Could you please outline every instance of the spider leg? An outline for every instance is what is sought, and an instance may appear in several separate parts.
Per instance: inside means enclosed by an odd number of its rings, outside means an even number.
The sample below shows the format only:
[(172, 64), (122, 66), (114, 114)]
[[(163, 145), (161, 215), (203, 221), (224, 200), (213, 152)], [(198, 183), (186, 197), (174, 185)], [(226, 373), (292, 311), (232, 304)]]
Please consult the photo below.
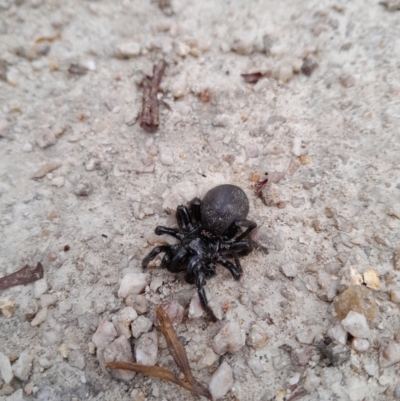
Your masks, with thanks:
[(186, 206), (180, 205), (179, 205), (177, 209), (176, 216), (178, 224), (180, 231), (192, 231), (194, 228), (190, 214)]
[(178, 240), (182, 240), (184, 238), (184, 234), (180, 232), (179, 231), (178, 229), (170, 228), (162, 226), (157, 226), (155, 230), (155, 233), (158, 235), (166, 234), (178, 239)]
[(174, 250), (175, 246), (167, 245), (163, 245), (165, 246), (158, 246), (153, 249), (142, 261), (142, 268), (145, 269), (149, 263), (151, 261), (159, 254), (162, 252), (170, 252)]
[(217, 262), (229, 270), (235, 280), (239, 280), (242, 274), (242, 269), (239, 262), (239, 261), (236, 255), (237, 260), (234, 261), (237, 262), (236, 266), (230, 262), (220, 255), (218, 255), (215, 260)]
[[(206, 278), (207, 274), (204, 270), (204, 266), (203, 265), (198, 257), (194, 256), (189, 261), (187, 265), (185, 276), (185, 281), (191, 284), (196, 284), (198, 291), (199, 299), (203, 309), (204, 309), (212, 321), (216, 323), (217, 319), (211, 308), (209, 307), (204, 289), (204, 286), (206, 282)], [(215, 266), (211, 263), (214, 268), (214, 274), (215, 272)]]
[(175, 252), (169, 262), (169, 265), (165, 267), (171, 272), (176, 273), (181, 271), (185, 269), (184, 265), (185, 265), (186, 262), (189, 255), (189, 253), (185, 248), (185, 247), (178, 245), (175, 251)]
[(198, 198), (194, 198), (191, 202), (190, 209), (195, 221), (199, 224), (201, 223), (201, 200)]
[(232, 251), (242, 256), (245, 256), (252, 252), (253, 248), (253, 244), (249, 240), (245, 240), (243, 241), (236, 241), (228, 243), (222, 243), (220, 246), (220, 251), (225, 254), (229, 255)]
[(243, 228), (241, 227), (246, 228), (247, 226), (247, 230), (246, 230), (236, 238), (236, 241), (239, 241), (244, 238), (248, 236), (252, 230), (254, 230), (257, 226), (258, 225), (254, 222), (246, 219), (245, 220), (241, 220), (237, 221), (234, 223), (236, 227)]

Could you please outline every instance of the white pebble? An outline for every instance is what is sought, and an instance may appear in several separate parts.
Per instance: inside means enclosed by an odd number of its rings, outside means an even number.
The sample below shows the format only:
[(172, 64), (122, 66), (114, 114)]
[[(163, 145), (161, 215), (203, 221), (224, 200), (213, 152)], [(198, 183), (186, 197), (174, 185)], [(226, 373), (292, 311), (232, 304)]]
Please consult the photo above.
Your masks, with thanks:
[(33, 150), (33, 146), (29, 142), (25, 142), (22, 147), (23, 152), (29, 153), (30, 152)]
[(284, 275), (289, 278), (292, 278), (296, 276), (298, 272), (298, 268), (297, 263), (293, 262), (294, 261), (290, 261), (281, 266), (281, 270)]
[(117, 333), (113, 324), (113, 323), (107, 321), (101, 320), (98, 327), (92, 338), (93, 343), (95, 344), (97, 348), (103, 348), (110, 343), (117, 337)]
[(295, 137), (293, 141), (292, 154), (297, 157), (301, 155), (301, 149), (302, 139), (299, 137)]
[(117, 315), (114, 316), (112, 320), (115, 328), (119, 336), (124, 335), (128, 340), (131, 336), (130, 325), (138, 316), (136, 312), (133, 308), (128, 306), (119, 311)]
[(158, 355), (158, 341), (157, 334), (154, 330), (153, 332), (143, 334), (136, 343), (135, 348), (135, 354), (136, 362), (144, 365), (153, 366), (156, 364)]
[(47, 308), (43, 308), (39, 310), (39, 311), (31, 322), (32, 327), (33, 326), (35, 326), (39, 325), (45, 321), (47, 317), (48, 310)]
[(328, 336), (332, 339), (344, 345), (348, 342), (347, 341), (348, 334), (341, 324), (338, 324), (328, 330)]
[(201, 305), (198, 295), (196, 294), (191, 300), (190, 302), (188, 315), (189, 319), (195, 319), (199, 318), (204, 315), (204, 310)]
[(59, 188), (63, 187), (65, 183), (65, 178), (62, 176), (57, 177), (53, 178), (51, 184), (56, 187)]
[(139, 55), (141, 51), (141, 47), (139, 43), (135, 42), (129, 42), (127, 43), (119, 44), (116, 49), (115, 54), (116, 57), (121, 58), (132, 58)]
[(210, 348), (206, 348), (201, 359), (199, 360), (198, 365), (200, 369), (204, 368), (205, 367), (209, 367), (216, 363), (219, 358), (219, 356)]
[(299, 342), (303, 344), (311, 345), (313, 342), (315, 338), (315, 334), (311, 329), (307, 329), (297, 333), (296, 337)]
[(55, 305), (56, 304), (58, 300), (57, 295), (53, 294), (44, 294), (40, 296), (40, 304), (42, 308), (43, 308)]
[(133, 337), (137, 339), (138, 338), (144, 333), (148, 332), (151, 328), (153, 324), (151, 320), (144, 316), (139, 316), (131, 325), (131, 330)]
[(263, 327), (260, 324), (256, 322), (251, 327), (247, 340), (247, 345), (255, 349), (259, 349), (264, 348), (267, 344), (269, 339), (267, 333)]
[(213, 400), (217, 400), (225, 396), (232, 387), (234, 382), (233, 379), (233, 373), (231, 367), (224, 361), (215, 372), (211, 378), (209, 385), (209, 389), (212, 396)]
[(377, 364), (373, 363), (365, 363), (364, 366), (365, 371), (366, 371), (369, 376), (376, 376), (379, 372), (379, 368)]
[(2, 352), (0, 352), (0, 372), (4, 381), (6, 384), (10, 383), (13, 378), (13, 371), (9, 358)]
[(279, 70), (279, 78), (278, 78), (280, 83), (285, 83), (291, 80), (293, 76), (293, 70), (291, 65), (285, 64), (286, 65), (282, 65)]
[(379, 364), (381, 368), (386, 368), (400, 362), (400, 344), (393, 342), (389, 342), (389, 343), (382, 347), (381, 348), (379, 358)]
[(259, 358), (257, 357), (250, 357), (247, 361), (248, 366), (249, 366), (252, 371), (254, 375), (254, 376), (259, 377), (264, 371), (265, 370)]
[(345, 330), (355, 337), (364, 338), (368, 338), (370, 334), (370, 330), (365, 316), (353, 311), (350, 311), (345, 318), (341, 322)]
[(184, 308), (175, 300), (164, 303), (163, 303), (163, 305), (162, 306), (164, 310), (173, 324), (178, 324), (182, 322), (184, 314)]
[(240, 350), (244, 345), (239, 324), (235, 321), (226, 324), (218, 333), (214, 338), (212, 348), (217, 354), (222, 355), (228, 352), (236, 352)]
[(47, 291), (48, 287), (47, 281), (45, 279), (42, 279), (35, 281), (34, 285), (33, 292), (35, 298), (38, 299)]
[(19, 380), (24, 381), (28, 380), (31, 370), (32, 365), (31, 362), (29, 354), (26, 352), (22, 352), (19, 357), (17, 361), (13, 364), (13, 370), (14, 376), (18, 378)]
[(359, 338), (354, 338), (352, 342), (352, 345), (353, 349), (359, 352), (364, 352), (368, 350), (369, 346), (369, 341), (365, 339)]
[(147, 279), (148, 275), (143, 273), (127, 273), (122, 279), (120, 287), (118, 291), (118, 297), (125, 298), (129, 295), (139, 294), (143, 292), (147, 284)]
[(160, 160), (163, 165), (168, 166), (172, 166), (174, 162), (174, 159), (172, 150), (168, 147), (162, 146), (160, 144)]
[(162, 286), (163, 282), (163, 278), (161, 277), (156, 277), (151, 281), (150, 286), (150, 288), (152, 292), (156, 292), (158, 288), (160, 288)]

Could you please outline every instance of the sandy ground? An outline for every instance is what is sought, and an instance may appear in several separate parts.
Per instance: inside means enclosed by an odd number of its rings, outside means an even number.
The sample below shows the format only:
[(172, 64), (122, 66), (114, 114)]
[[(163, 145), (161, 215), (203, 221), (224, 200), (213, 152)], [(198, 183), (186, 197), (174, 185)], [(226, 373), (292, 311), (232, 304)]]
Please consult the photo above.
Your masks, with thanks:
[[(221, 320), (214, 324), (204, 318), (188, 319), (183, 294), (195, 295), (195, 288), (182, 282), (180, 277), (156, 268), (150, 269), (145, 296), (149, 303), (149, 318), (157, 305), (178, 298), (185, 306), (185, 318), (175, 328), (184, 341), (196, 377), (205, 384), (224, 361), (233, 369), (233, 385), (223, 400), (389, 400), (400, 398), (399, 370), (400, 350), (399, 340), (400, 263), (395, 254), (400, 245), (400, 11), (391, 12), (376, 1), (175, 1), (163, 12), (156, 1), (1, 0), (0, 13), (0, 277), (41, 261), (46, 275), (40, 282), (1, 291), (0, 298), (15, 304), (12, 313), (0, 316), (0, 351), (16, 366), (11, 383), (0, 376), (0, 400), (190, 400), (190, 394), (174, 385), (138, 375), (129, 382), (118, 381), (102, 369), (91, 340), (100, 320), (110, 321), (126, 303), (117, 296), (121, 280), (128, 272), (141, 272), (141, 260), (158, 241), (153, 230), (158, 224), (174, 226), (174, 208), (220, 183), (232, 183), (244, 189), (250, 200), (250, 217), (261, 228), (253, 238), (269, 250), (269, 255), (260, 248), (241, 260), (245, 274), (237, 283), (222, 266), (206, 286), (210, 301)], [(333, 302), (354, 284), (374, 307), (373, 313), (351, 306), (368, 318), (369, 333), (360, 345), (355, 335), (341, 341), (330, 329), (342, 327)], [(162, 57), (169, 63), (162, 81), (161, 124), (156, 134), (145, 133), (139, 126), (142, 92), (140, 83)], [(226, 322), (239, 322), (243, 345), (239, 351), (218, 356), (206, 367), (201, 360)], [(259, 198), (254, 193), (254, 178), (268, 171), (274, 179)], [(165, 348), (159, 348), (159, 363), (174, 370), (174, 365)], [(257, 346), (249, 339), (257, 325), (267, 341)], [(240, 74), (258, 72), (264, 75), (256, 84), (246, 83)], [(300, 71), (305, 59), (317, 68)], [(71, 73), (71, 64), (79, 65), (81, 74)], [(204, 96), (207, 87), (211, 98)]]

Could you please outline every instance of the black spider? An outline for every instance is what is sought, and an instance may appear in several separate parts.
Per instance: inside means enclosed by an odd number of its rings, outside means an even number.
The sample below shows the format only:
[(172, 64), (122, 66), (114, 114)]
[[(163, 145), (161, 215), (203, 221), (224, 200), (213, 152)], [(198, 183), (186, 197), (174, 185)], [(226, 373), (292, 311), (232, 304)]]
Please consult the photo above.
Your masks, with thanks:
[[(176, 245), (156, 246), (142, 261), (142, 267), (146, 268), (150, 261), (163, 251), (165, 253), (160, 267), (175, 273), (185, 270), (185, 281), (191, 284), (196, 284), (201, 304), (213, 322), (217, 320), (212, 310), (208, 305), (204, 289), (206, 278), (212, 277), (216, 272), (215, 264), (219, 263), (229, 270), (235, 280), (239, 280), (242, 274), (242, 270), (239, 260), (239, 256), (249, 255), (253, 248), (251, 240), (247, 238), (251, 231), (256, 227), (256, 223), (246, 219), (249, 211), (249, 201), (243, 190), (237, 186), (226, 184), (215, 187), (207, 192), (202, 202), (199, 198), (193, 199), (190, 204), (190, 210), (182, 205), (178, 206), (176, 216), (179, 229), (158, 226), (155, 230), (156, 235), (168, 234), (178, 239), (180, 243)], [(233, 258), (233, 263), (225, 258)], [(240, 230), (245, 227), (245, 231)]]

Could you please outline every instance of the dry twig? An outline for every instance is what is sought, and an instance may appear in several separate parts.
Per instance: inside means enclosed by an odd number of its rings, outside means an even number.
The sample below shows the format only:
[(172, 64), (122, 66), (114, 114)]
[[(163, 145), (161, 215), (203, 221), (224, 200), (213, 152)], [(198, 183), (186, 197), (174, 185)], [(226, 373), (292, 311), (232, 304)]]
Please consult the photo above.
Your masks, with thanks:
[(196, 381), (191, 371), (185, 350), (174, 329), (172, 323), (164, 309), (162, 307), (158, 307), (156, 313), (160, 323), (160, 329), (166, 339), (169, 351), (175, 361), (185, 376), (186, 381), (180, 379), (170, 371), (164, 368), (153, 366), (148, 366), (135, 363), (125, 362), (111, 362), (106, 365), (107, 368), (129, 370), (141, 373), (150, 376), (175, 383), (190, 391), (195, 395), (203, 396), (211, 399), (211, 395), (208, 389), (202, 384)]
[(27, 265), (15, 272), (0, 279), (0, 291), (14, 286), (27, 284), (38, 280), (43, 278), (44, 274), (43, 267), (39, 261), (35, 269)]
[(160, 60), (153, 70), (153, 78), (146, 77), (143, 83), (143, 99), (142, 112), (140, 118), (140, 125), (145, 131), (153, 133), (158, 129), (159, 123), (159, 103), (157, 97), (157, 95), (162, 76), (167, 65), (164, 60)]

